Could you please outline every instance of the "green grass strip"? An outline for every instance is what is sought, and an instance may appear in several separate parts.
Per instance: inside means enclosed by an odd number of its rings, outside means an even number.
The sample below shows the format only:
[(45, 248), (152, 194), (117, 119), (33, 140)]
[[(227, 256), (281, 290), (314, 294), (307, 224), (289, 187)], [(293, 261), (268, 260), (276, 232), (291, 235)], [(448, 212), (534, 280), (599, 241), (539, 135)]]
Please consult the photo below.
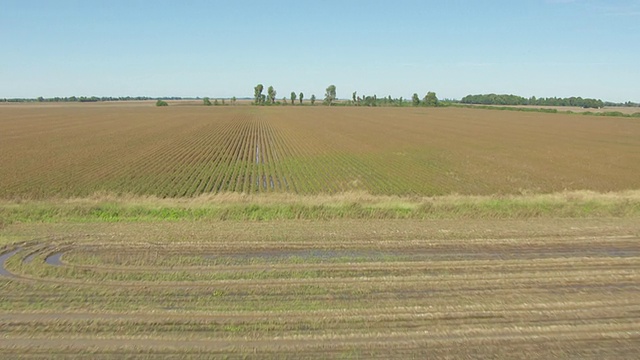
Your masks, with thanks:
[(455, 219), (500, 218), (511, 219), (551, 217), (575, 218), (596, 217), (631, 217), (640, 215), (640, 191), (632, 191), (612, 193), (599, 193), (584, 191), (552, 194), (488, 196), (464, 196), (456, 195), (420, 198), (377, 196), (359, 193), (319, 196), (301, 196), (282, 194), (259, 195), (231, 194), (211, 195), (188, 199), (164, 199), (145, 197), (102, 195), (81, 199), (56, 199), (37, 201), (3, 200), (0, 204), (0, 227), (15, 223), (48, 222), (135, 222), (197, 220), (218, 220), (249, 221), (302, 219), (309, 220), (353, 219)]

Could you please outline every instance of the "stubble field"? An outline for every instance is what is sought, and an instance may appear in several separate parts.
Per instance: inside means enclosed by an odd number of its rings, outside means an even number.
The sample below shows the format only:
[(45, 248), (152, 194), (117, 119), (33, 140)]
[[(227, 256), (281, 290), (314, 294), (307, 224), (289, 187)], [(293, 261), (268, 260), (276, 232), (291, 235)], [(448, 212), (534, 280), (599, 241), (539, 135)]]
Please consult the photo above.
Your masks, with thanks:
[(285, 107), (280, 108), (177, 106), (156, 109), (151, 103), (98, 104), (0, 106), (0, 350), (2, 357), (63, 358), (414, 358), (525, 358), (636, 359), (640, 347), (640, 122), (633, 119), (466, 109)]
[(640, 227), (637, 219), (481, 220), (461, 221), (371, 220), (255, 222), (223, 222), (48, 224), (14, 225), (4, 233), (15, 240), (3, 248), (0, 275), (0, 352), (5, 356), (108, 357), (259, 358), (391, 358), (462, 357), (635, 359), (640, 341)]

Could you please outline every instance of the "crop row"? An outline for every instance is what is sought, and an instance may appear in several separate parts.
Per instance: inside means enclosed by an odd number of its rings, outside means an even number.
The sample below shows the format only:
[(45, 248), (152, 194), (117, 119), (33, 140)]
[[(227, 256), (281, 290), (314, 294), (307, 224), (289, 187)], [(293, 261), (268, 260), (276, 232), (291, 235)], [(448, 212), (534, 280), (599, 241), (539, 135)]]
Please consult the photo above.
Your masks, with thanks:
[(640, 126), (631, 119), (618, 119), (612, 124), (595, 119), (554, 114), (495, 112), (467, 109), (269, 108), (233, 107), (228, 108), (180, 107), (164, 109), (139, 107), (114, 107), (2, 108), (0, 127), (0, 198), (29, 197), (33, 198), (86, 196), (104, 191), (120, 194), (153, 195), (163, 197), (187, 197), (224, 192), (318, 194), (357, 191), (386, 195), (490, 194), (574, 190), (617, 191), (637, 188), (640, 154), (633, 150), (640, 146)]

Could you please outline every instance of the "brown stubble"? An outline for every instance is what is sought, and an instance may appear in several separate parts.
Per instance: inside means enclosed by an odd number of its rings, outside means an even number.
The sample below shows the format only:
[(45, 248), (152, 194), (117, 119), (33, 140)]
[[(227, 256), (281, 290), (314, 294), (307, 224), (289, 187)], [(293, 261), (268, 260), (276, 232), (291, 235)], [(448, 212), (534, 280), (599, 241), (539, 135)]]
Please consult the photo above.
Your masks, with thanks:
[[(201, 356), (240, 356), (254, 353), (263, 358), (301, 357), (340, 358), (353, 356), (378, 357), (471, 356), (506, 356), (511, 358), (550, 357), (632, 358), (636, 353), (640, 330), (638, 227), (636, 219), (542, 219), (522, 221), (479, 220), (461, 221), (372, 220), (245, 222), (196, 222), (97, 224), (11, 224), (3, 233), (29, 240), (16, 242), (23, 249), (4, 264), (17, 278), (1, 278), (3, 293), (0, 351), (9, 357), (18, 354), (36, 355), (45, 350), (53, 354), (99, 353), (123, 356), (141, 353)], [(62, 265), (48, 265), (44, 258), (61, 250)], [(36, 253), (28, 263), (23, 260)]]

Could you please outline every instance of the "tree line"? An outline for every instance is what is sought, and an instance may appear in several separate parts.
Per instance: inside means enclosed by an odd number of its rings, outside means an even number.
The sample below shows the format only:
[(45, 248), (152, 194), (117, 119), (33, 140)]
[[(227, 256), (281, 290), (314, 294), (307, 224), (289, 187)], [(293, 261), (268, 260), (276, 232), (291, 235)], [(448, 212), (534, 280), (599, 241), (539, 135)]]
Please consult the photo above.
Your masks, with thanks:
[[(390, 96), (382, 97), (375, 95), (358, 95), (357, 91), (353, 91), (351, 99), (345, 99), (338, 101), (335, 85), (329, 85), (325, 91), (323, 104), (330, 106), (338, 105), (343, 106), (367, 106), (371, 107), (382, 106), (440, 106), (452, 103), (511, 106), (523, 105), (538, 106), (570, 106), (588, 108), (617, 107), (640, 107), (640, 103), (628, 101), (623, 103), (605, 102), (599, 99), (577, 97), (561, 98), (554, 97), (542, 98), (531, 97), (527, 98), (515, 95), (499, 94), (487, 94), (467, 95), (459, 101), (445, 99), (442, 103), (437, 97), (435, 92), (430, 91), (422, 98), (415, 92), (410, 100), (402, 97), (394, 98)], [(122, 97), (70, 96), (72, 97), (30, 98), (0, 98), (0, 102), (92, 102), (123, 101), (168, 100), (189, 100), (202, 98), (166, 97), (130, 96)], [(288, 97), (277, 100), (277, 92), (273, 86), (269, 86), (265, 95), (263, 84), (259, 84), (254, 87), (253, 105), (302, 105), (306, 99), (304, 93), (292, 91)], [(210, 99), (206, 96), (202, 99), (204, 105), (228, 105), (225, 99)], [(311, 105), (315, 105), (317, 98), (313, 93), (308, 101)], [(236, 102), (236, 96), (228, 99), (233, 106)]]
[(468, 95), (462, 98), (460, 102), (466, 104), (497, 105), (525, 105), (548, 106), (572, 106), (586, 108), (601, 108), (605, 105), (603, 101), (599, 99), (584, 98), (580, 97), (559, 98), (555, 97), (545, 98), (536, 98), (535, 96), (528, 98), (516, 95), (496, 94), (480, 94), (476, 95)]
[[(210, 105), (219, 106), (223, 106), (227, 105), (226, 100), (224, 99), (215, 99), (212, 103), (209, 97), (202, 98), (204, 106), (212, 106)], [(235, 105), (237, 100), (235, 96), (230, 99), (230, 101), (231, 105)]]
[[(329, 85), (325, 91), (323, 105), (331, 106), (335, 105), (348, 106), (368, 106), (372, 107), (381, 106), (440, 106), (440, 103), (435, 92), (428, 92), (422, 99), (414, 92), (411, 102), (407, 101), (401, 97), (399, 98), (393, 98), (389, 95), (388, 97), (379, 97), (376, 95), (357, 96), (357, 91), (352, 93), (352, 100), (343, 100), (338, 103), (337, 93), (337, 89), (335, 85)], [(264, 84), (257, 84), (254, 88), (253, 105), (287, 105), (289, 100), (291, 105), (295, 105), (297, 99), (302, 106), (304, 95), (301, 91), (298, 95), (295, 91), (291, 91), (289, 99), (284, 96), (281, 102), (276, 100), (277, 92), (271, 85), (267, 88), (267, 94), (263, 94), (264, 88)], [(310, 100), (311, 105), (315, 105), (316, 99), (315, 94), (312, 94)]]
[(133, 97), (129, 96), (123, 97), (99, 97), (93, 96), (89, 97), (81, 96), (78, 97), (74, 96), (69, 97), (56, 97), (46, 98), (42, 97), (34, 98), (1, 98), (0, 102), (96, 102), (103, 101), (101, 102), (112, 101), (134, 101), (157, 100), (182, 100), (185, 98), (179, 97), (153, 97), (141, 96)]
[[(253, 105), (287, 105), (288, 101), (287, 96), (283, 97), (281, 102), (276, 100), (277, 92), (272, 85), (267, 88), (267, 94), (263, 94), (264, 89), (264, 85), (258, 83), (254, 88)], [(291, 91), (289, 99), (292, 105), (295, 105), (296, 101), (299, 101), (299, 104), (302, 104), (305, 96), (303, 92), (297, 93), (295, 91)], [(312, 95), (310, 99), (311, 104), (314, 105), (316, 101), (315, 95)]]

